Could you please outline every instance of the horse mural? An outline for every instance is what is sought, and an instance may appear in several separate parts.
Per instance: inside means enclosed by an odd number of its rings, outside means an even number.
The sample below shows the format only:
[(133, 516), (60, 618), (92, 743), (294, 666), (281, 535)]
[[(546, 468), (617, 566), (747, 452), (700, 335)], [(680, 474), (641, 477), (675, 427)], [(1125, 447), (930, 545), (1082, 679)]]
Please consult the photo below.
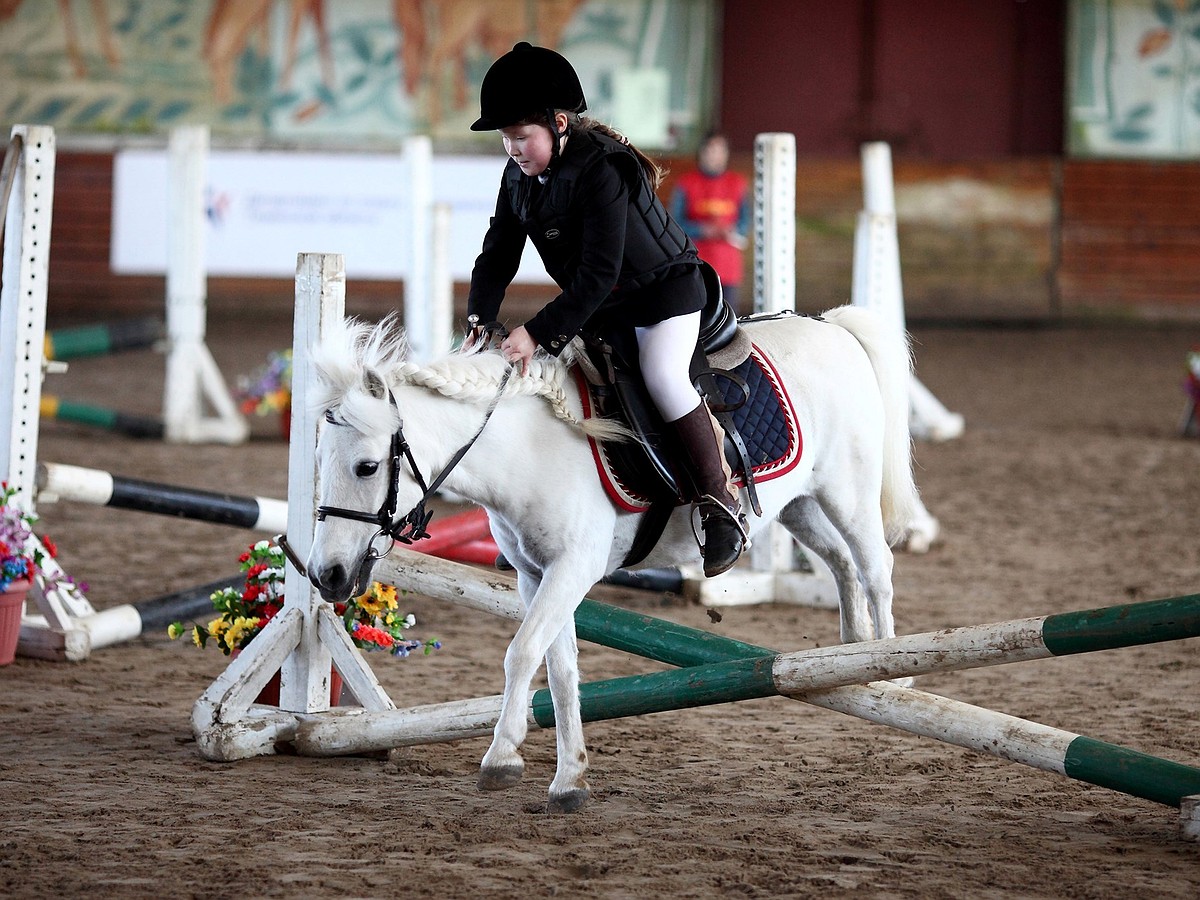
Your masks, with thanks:
[[(505, 654), (503, 704), (491, 744), (481, 761), (480, 789), (504, 789), (520, 781), (525, 766), (519, 750), (527, 732), (526, 707), (532, 680), (544, 657), (557, 727), (557, 771), (549, 789), (549, 810), (564, 813), (581, 807), (589, 798), (588, 761), (580, 717), (574, 609), (596, 582), (623, 564), (643, 514), (623, 509), (604, 491), (590, 442), (628, 439), (628, 433), (606, 420), (588, 418), (567, 359), (537, 356), (523, 378), (495, 351), (456, 353), (423, 367), (406, 360), (403, 338), (388, 319), (374, 327), (350, 319), (328, 333), (313, 351), (319, 408), (326, 413), (317, 448), (321, 508), (306, 571), (326, 601), (344, 599), (368, 578), (380, 540), (419, 538), (429, 517), (424, 503), (440, 484), (486, 508), (497, 544), (516, 570), (525, 616)], [(894, 637), (891, 545), (900, 540), (918, 498), (912, 474), (907, 395), (912, 363), (907, 343), (867, 309), (842, 306), (815, 318), (791, 316), (741, 324), (752, 345), (776, 370), (804, 436), (803, 452), (786, 472), (757, 486), (761, 515), (750, 516), (752, 537), (775, 519), (830, 567), (839, 591), (842, 641)], [(642, 566), (697, 565), (700, 561), (688, 506), (677, 508)]]

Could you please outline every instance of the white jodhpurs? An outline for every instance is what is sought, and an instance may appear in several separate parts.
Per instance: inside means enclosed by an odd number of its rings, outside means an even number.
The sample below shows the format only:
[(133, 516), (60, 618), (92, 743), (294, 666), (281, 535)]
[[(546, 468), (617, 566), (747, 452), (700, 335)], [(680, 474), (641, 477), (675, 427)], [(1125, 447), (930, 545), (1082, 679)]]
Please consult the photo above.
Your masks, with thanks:
[(690, 364), (698, 339), (701, 313), (698, 311), (667, 319), (654, 325), (634, 328), (639, 350), (639, 361), (646, 387), (665, 422), (675, 422), (699, 406), (700, 396), (691, 381), (689, 373)]

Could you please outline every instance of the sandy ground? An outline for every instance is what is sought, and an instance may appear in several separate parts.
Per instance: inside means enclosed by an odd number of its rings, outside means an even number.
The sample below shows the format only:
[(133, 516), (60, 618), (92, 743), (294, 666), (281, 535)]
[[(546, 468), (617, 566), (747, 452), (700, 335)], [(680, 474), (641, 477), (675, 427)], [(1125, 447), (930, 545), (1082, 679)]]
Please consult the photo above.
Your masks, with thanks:
[[(192, 703), (222, 669), (226, 658), (153, 633), (71, 664), (20, 658), (0, 674), (0, 895), (15, 897), (202, 897), (579, 896), (1196, 897), (1200, 891), (1200, 845), (1182, 840), (1176, 810), (779, 698), (588, 725), (593, 802), (577, 815), (552, 818), (541, 808), (553, 767), (553, 733), (530, 734), (525, 783), (503, 794), (478, 794), (473, 783), (486, 740), (415, 748), (384, 759), (275, 756), (222, 765), (200, 759), (189, 728)], [(898, 630), (912, 632), (1197, 592), (1200, 567), (1200, 442), (1177, 438), (1185, 351), (1200, 340), (1196, 329), (917, 330), (918, 374), (947, 406), (966, 415), (968, 432), (956, 442), (917, 446), (923, 497), (944, 528), (944, 541), (926, 556), (899, 555), (896, 570)], [(921, 678), (922, 688), (1190, 764), (1199, 764), (1200, 640)], [(215, 526), (63, 503), (40, 510), (68, 571), (87, 581), (97, 607), (141, 600), (236, 573), (236, 556), (254, 535)], [(41, 431), (40, 457), (154, 480), (268, 496), (285, 496), (287, 451), (274, 422), (258, 420), (255, 440), (238, 448), (163, 446), (50, 422)], [(445, 647), (431, 658), (371, 657), (372, 667), (399, 706), (497, 693), (513, 624), (410, 595), (420, 635), (437, 635)], [(723, 609), (721, 621), (670, 595), (617, 591), (616, 600), (631, 608), (750, 642), (795, 650), (837, 642), (836, 613), (781, 605)], [(163, 358), (147, 351), (75, 363), (46, 390), (147, 413), (160, 409)], [(230, 314), (210, 323), (210, 345), (228, 378), (251, 370), (290, 339), (290, 324)], [(586, 679), (635, 674), (654, 665), (587, 645), (580, 658)]]

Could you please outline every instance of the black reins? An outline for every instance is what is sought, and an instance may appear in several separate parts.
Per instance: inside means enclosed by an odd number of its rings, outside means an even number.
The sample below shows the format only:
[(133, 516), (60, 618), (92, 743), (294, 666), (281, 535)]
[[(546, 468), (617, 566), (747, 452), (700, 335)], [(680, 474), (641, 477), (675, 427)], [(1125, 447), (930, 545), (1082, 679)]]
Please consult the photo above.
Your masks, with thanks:
[[(369, 542), (367, 557), (372, 560), (382, 558), (391, 551), (392, 542), (380, 553), (375, 547), (376, 539), (386, 536), (394, 542), (408, 544), (430, 537), (428, 526), (434, 513), (425, 506), (481, 435), (501, 400), (513, 371), (513, 365), (508, 366), (476, 432), (451, 458), (435, 479), (427, 485), (403, 432), (402, 418), (391, 437), (388, 460), (389, 472), (388, 492), (379, 510), (374, 513), (325, 505), (317, 507), (317, 519), (322, 522), (329, 516), (374, 524), (379, 529)], [(422, 491), (422, 496), (405, 515), (396, 518), (401, 456), (407, 463), (410, 471)], [(483, 329), (480, 339), (490, 342), (495, 334), (503, 332), (502, 326), (493, 323)], [(347, 423), (336, 421), (332, 408), (325, 413), (326, 422), (341, 427)], [(389, 387), (389, 401), (399, 417), (399, 410), (394, 396)]]

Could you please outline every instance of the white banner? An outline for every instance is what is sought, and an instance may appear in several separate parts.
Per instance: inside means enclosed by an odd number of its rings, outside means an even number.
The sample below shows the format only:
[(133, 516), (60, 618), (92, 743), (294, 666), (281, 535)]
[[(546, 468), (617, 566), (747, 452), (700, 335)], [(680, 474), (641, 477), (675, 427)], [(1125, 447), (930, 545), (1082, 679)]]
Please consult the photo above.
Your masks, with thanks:
[[(335, 252), (344, 254), (348, 279), (402, 279), (407, 273), (405, 229), (411, 218), (404, 191), (408, 179), (402, 154), (352, 154), (213, 150), (207, 159), (207, 274), (215, 276), (294, 277), (298, 252)], [(115, 154), (111, 265), (117, 274), (164, 274), (167, 260), (168, 160), (166, 150), (130, 150)], [(451, 206), (450, 264), (454, 281), (468, 281), (494, 206), (506, 157), (500, 155), (435, 158), (433, 165), (433, 201)], [(524, 283), (550, 283), (534, 248), (527, 246), (516, 281)]]

